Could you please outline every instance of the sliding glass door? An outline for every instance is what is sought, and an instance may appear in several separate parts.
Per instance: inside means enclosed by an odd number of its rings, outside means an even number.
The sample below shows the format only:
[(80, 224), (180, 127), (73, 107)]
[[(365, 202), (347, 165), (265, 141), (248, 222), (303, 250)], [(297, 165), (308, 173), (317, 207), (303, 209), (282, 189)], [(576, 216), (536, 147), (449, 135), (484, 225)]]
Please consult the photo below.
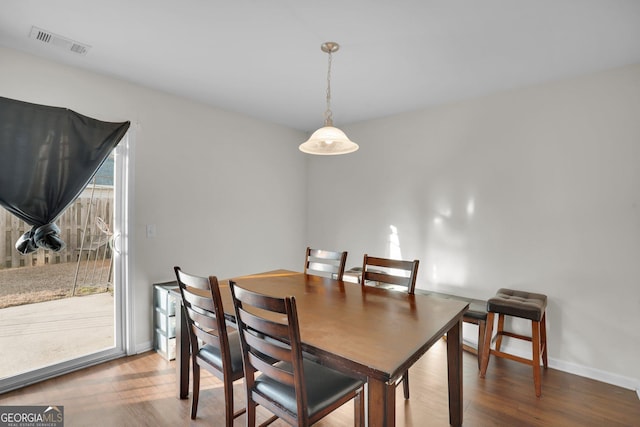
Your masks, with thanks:
[(124, 355), (128, 347), (128, 292), (128, 238), (129, 160), (132, 141), (130, 132), (120, 143), (81, 195), (56, 221), (67, 246), (64, 250), (56, 253), (40, 249), (33, 254), (21, 255), (12, 246), (18, 235), (31, 228), (0, 207), (0, 216), (0, 346), (0, 393), (86, 366)]

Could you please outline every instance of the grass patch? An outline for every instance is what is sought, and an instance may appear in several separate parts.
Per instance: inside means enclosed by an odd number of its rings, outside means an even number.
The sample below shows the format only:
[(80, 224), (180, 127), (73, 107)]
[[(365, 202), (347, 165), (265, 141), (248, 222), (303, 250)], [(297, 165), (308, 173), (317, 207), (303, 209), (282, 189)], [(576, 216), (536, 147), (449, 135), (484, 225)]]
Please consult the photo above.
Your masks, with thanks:
[(109, 263), (105, 266), (81, 263), (79, 269), (77, 263), (64, 263), (40, 266), (5, 269), (0, 269), (0, 309), (9, 307), (48, 301), (70, 297), (73, 291), (75, 275), (78, 270), (75, 295), (80, 296), (106, 292), (112, 292), (112, 287), (107, 280), (109, 273)]

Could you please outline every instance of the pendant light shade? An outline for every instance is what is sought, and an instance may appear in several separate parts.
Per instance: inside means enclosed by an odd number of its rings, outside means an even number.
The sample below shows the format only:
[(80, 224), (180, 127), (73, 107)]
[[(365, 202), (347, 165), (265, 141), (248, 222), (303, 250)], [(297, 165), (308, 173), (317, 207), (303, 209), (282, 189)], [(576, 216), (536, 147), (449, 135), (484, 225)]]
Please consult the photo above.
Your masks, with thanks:
[(332, 155), (347, 154), (358, 150), (359, 146), (348, 138), (344, 132), (337, 128), (332, 126), (325, 126), (315, 131), (308, 140), (299, 146), (299, 149), (305, 153), (319, 155)]
[(333, 126), (332, 117), (332, 113), (330, 108), (331, 94), (331, 73), (332, 53), (339, 49), (339, 45), (334, 42), (326, 42), (321, 47), (322, 51), (328, 53), (329, 57), (327, 79), (327, 95), (326, 100), (327, 104), (327, 108), (325, 112), (325, 121), (324, 126), (313, 133), (310, 138), (299, 146), (300, 151), (310, 154), (317, 155), (337, 155), (350, 153), (358, 150), (359, 146), (348, 138), (344, 132)]

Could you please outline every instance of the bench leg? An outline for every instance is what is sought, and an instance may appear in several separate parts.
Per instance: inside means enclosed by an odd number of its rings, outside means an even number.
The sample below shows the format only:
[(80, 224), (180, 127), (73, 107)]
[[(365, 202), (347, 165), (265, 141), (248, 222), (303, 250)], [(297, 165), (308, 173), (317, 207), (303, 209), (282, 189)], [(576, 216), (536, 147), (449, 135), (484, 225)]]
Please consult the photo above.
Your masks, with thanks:
[(494, 320), (494, 312), (489, 312), (487, 316), (486, 325), (486, 329), (482, 349), (481, 363), (480, 374), (479, 374), (481, 378), (484, 378), (485, 376), (489, 361), (489, 357), (491, 352), (491, 340), (493, 328)]
[(484, 343), (485, 336), (486, 322), (485, 320), (478, 320), (477, 324), (478, 326), (478, 330), (477, 353), (477, 358), (478, 368), (480, 371), (481, 367), (482, 359)]

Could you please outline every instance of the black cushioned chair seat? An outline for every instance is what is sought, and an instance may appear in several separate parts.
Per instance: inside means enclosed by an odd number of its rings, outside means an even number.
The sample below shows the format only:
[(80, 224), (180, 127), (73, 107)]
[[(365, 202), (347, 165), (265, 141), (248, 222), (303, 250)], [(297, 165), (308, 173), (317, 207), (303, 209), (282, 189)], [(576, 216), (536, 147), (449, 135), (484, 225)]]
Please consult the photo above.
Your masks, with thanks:
[(540, 321), (545, 310), (547, 302), (547, 295), (529, 292), (500, 288), (494, 297), (490, 298), (487, 302), (487, 310), (493, 312), (527, 319), (535, 321)]
[[(228, 338), (230, 351), (232, 372), (235, 373), (243, 371), (243, 358), (239, 335), (237, 331), (228, 332)], [(218, 369), (222, 370), (222, 362), (219, 348), (210, 345), (206, 345), (200, 349), (198, 356), (217, 367)]]
[[(303, 363), (307, 395), (309, 417), (325, 408), (349, 391), (357, 389), (363, 385), (362, 381), (344, 375), (334, 370), (305, 359)], [(297, 414), (297, 401), (294, 387), (290, 387), (275, 381), (266, 376), (262, 375), (255, 379), (255, 390), (259, 393), (279, 402), (292, 413)], [(291, 364), (279, 361), (276, 365), (287, 371), (292, 372)]]

